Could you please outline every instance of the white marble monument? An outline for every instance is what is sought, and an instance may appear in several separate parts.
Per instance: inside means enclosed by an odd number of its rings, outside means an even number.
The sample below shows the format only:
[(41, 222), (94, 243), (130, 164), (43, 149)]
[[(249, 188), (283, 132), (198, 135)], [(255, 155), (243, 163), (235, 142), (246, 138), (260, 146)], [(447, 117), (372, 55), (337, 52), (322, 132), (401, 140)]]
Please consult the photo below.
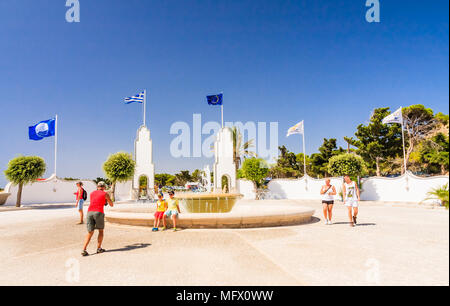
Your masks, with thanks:
[(154, 183), (154, 168), (152, 150), (152, 141), (150, 135), (150, 130), (143, 124), (139, 129), (137, 133), (137, 137), (135, 141), (135, 160), (136, 164), (135, 173), (133, 180), (132, 188), (135, 192), (139, 190), (139, 178), (142, 176), (146, 176), (148, 181), (148, 189), (150, 193), (153, 189)]
[(222, 179), (225, 175), (228, 181), (229, 190), (225, 190), (232, 193), (236, 191), (236, 168), (235, 163), (233, 157), (233, 133), (230, 127), (225, 127), (220, 130), (217, 134), (216, 141), (214, 145), (215, 156), (214, 171), (214, 192), (223, 192)]

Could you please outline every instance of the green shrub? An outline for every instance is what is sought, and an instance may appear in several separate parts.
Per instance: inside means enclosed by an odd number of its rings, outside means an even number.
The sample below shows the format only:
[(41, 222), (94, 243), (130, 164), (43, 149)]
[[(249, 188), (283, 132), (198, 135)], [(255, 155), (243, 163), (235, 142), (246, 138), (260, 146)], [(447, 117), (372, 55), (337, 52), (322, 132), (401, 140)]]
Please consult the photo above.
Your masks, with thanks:
[(331, 175), (336, 176), (342, 176), (346, 175), (353, 176), (359, 176), (365, 173), (366, 170), (364, 160), (358, 155), (347, 153), (345, 154), (337, 155), (330, 158), (328, 165), (328, 171)]
[(4, 172), (7, 179), (12, 183), (19, 186), (17, 194), (16, 208), (21, 206), (21, 200), (23, 185), (33, 182), (39, 178), (44, 174), (46, 170), (46, 166), (45, 162), (41, 157), (35, 156), (19, 156), (9, 161), (8, 167), (6, 171)]

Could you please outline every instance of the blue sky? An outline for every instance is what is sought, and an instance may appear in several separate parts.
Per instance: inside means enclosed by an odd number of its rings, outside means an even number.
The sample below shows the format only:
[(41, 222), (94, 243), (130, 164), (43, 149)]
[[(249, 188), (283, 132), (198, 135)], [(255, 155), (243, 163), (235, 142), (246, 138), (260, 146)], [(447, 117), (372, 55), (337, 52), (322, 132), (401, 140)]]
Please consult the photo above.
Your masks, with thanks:
[(1, 0), (0, 6), (0, 101), (3, 131), (0, 135), (0, 188), (7, 184), (3, 174), (10, 159), (20, 154), (43, 156), (49, 166), (46, 176), (53, 172), (53, 138), (36, 143), (28, 140), (27, 127), (58, 114), (60, 119), (58, 177), (94, 178), (103, 175), (101, 166), (109, 154), (122, 150), (132, 152), (136, 131), (141, 123), (141, 109), (139, 105), (123, 105), (123, 98), (146, 88), (149, 92), (147, 121), (152, 133), (156, 171), (173, 173), (183, 169), (193, 170), (213, 161), (202, 158), (175, 159), (170, 156), (169, 145), (175, 136), (169, 134), (171, 124), (176, 121), (192, 122), (192, 113), (201, 113), (204, 121), (219, 120), (219, 109), (207, 106), (205, 96), (223, 90), (225, 94), (225, 121), (279, 121), (279, 143), (298, 153), (301, 149), (300, 136), (285, 137), (287, 128), (305, 118), (307, 154), (315, 152), (325, 138), (335, 137), (343, 145), (343, 137), (352, 135), (357, 125), (367, 120), (373, 108), (387, 106), (393, 108), (420, 103), (444, 113), (449, 112), (449, 1), (381, 0), (381, 23), (368, 23), (365, 19), (365, 0), (334, 1), (238, 0), (125, 0), (121, 1), (81, 0), (81, 23), (65, 22), (65, 0)]

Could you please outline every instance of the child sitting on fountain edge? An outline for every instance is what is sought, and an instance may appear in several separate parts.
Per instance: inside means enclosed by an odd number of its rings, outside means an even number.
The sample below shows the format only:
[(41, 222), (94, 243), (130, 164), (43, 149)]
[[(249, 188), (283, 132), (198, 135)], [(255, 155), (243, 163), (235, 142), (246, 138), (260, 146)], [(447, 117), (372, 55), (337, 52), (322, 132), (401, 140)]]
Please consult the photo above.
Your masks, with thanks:
[(154, 221), (154, 226), (152, 230), (153, 232), (158, 231), (161, 219), (162, 221), (163, 219), (163, 230), (167, 229), (166, 228), (166, 221), (164, 217), (164, 213), (165, 213), (168, 207), (168, 203), (164, 200), (162, 192), (157, 195), (159, 199), (156, 204), (157, 205), (157, 209), (154, 216), (155, 220)]
[(174, 198), (175, 193), (171, 190), (169, 193), (170, 198), (168, 201), (168, 208), (164, 215), (172, 219), (173, 225), (174, 226), (173, 230), (175, 231), (177, 230), (176, 223), (177, 217), (180, 213), (179, 203), (177, 199)]

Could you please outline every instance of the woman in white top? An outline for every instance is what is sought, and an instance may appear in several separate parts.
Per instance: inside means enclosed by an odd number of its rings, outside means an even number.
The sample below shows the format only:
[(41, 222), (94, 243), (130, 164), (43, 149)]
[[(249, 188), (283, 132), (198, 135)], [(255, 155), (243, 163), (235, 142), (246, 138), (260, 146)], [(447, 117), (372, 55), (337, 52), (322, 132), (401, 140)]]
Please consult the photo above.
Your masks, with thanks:
[(322, 196), (323, 212), (325, 219), (325, 224), (330, 225), (332, 224), (332, 211), (334, 204), (334, 195), (336, 195), (336, 190), (334, 186), (330, 184), (330, 179), (326, 179), (325, 184), (321, 189), (320, 193)]
[[(344, 177), (343, 192), (343, 200), (348, 209), (348, 214), (350, 221), (350, 226), (354, 227), (357, 222), (358, 208), (358, 203), (360, 200), (360, 192), (358, 186), (356, 182), (352, 181), (348, 175)], [(353, 213), (351, 212), (353, 208)]]

